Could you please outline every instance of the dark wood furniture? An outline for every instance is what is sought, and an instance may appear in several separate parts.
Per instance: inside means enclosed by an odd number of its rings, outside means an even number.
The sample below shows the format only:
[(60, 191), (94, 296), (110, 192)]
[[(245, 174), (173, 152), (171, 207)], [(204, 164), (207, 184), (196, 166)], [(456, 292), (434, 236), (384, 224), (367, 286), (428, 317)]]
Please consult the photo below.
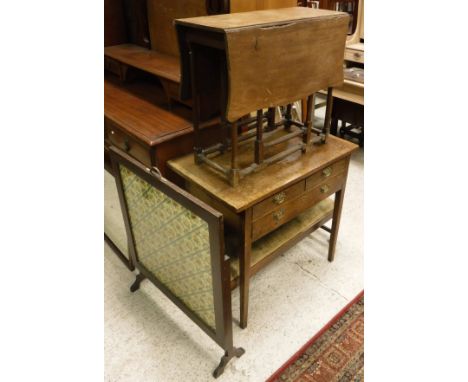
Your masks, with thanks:
[[(344, 82), (342, 86), (334, 89), (333, 98), (333, 108), (331, 128), (331, 134), (357, 139), (362, 148), (364, 144), (364, 80), (359, 81), (345, 76)], [(327, 9), (336, 9), (341, 7), (351, 13), (351, 23), (346, 44), (345, 55), (345, 68), (359, 68), (364, 69), (364, 0), (319, 0), (320, 8)], [(308, 1), (299, 0), (299, 5), (306, 6)], [(341, 128), (338, 127), (341, 120)]]
[(298, 0), (298, 5), (305, 7), (313, 7), (313, 3), (318, 2), (320, 9), (326, 9), (346, 12), (350, 14), (351, 18), (350, 16), (348, 31), (348, 35), (353, 35), (355, 32), (358, 25), (358, 11), (361, 0), (318, 0), (314, 1), (308, 0)]
[[(104, 149), (106, 153), (111, 144), (123, 150), (147, 166), (157, 166), (164, 175), (166, 174), (166, 161), (171, 158), (183, 155), (193, 150), (193, 126), (190, 121), (191, 115), (191, 110), (183, 105), (174, 105), (170, 110), (165, 101), (164, 91), (158, 83), (149, 80), (133, 82), (122, 86), (114, 77), (108, 76), (104, 82)], [(204, 130), (206, 140), (216, 140), (217, 127), (215, 121)]]
[[(334, 101), (334, 107), (332, 115), (331, 134), (338, 135), (343, 138), (349, 138), (356, 139), (359, 143), (359, 147), (364, 147), (364, 105), (354, 103), (337, 97)], [(341, 122), (341, 126), (338, 131), (339, 120)]]
[[(195, 144), (195, 158), (198, 163), (203, 163), (217, 170), (235, 186), (241, 178), (298, 151), (306, 152), (310, 145), (312, 133), (318, 135), (321, 142), (325, 143), (328, 136), (332, 102), (327, 104), (327, 122), (323, 130), (313, 128), (312, 123), (314, 93), (326, 87), (331, 98), (333, 87), (343, 84), (343, 58), (348, 18), (347, 14), (338, 12), (295, 7), (283, 9), (180, 19), (175, 21), (178, 34), (182, 67), (182, 79), (181, 100), (192, 99), (194, 114)], [(221, 127), (225, 132), (225, 139), (213, 146), (207, 146), (198, 134), (206, 119), (213, 117), (217, 106), (221, 120)], [(255, 157), (249, 165), (241, 169), (237, 156), (240, 144), (252, 143), (255, 138)], [(307, 96), (307, 117), (305, 123), (292, 120), (291, 113), (292, 103)], [(302, 142), (274, 156), (266, 156), (266, 149), (298, 136), (302, 136)], [(231, 149), (231, 162), (229, 166), (221, 166), (212, 161), (213, 155), (224, 153), (227, 149)], [(287, 105), (286, 117), (280, 122), (274, 122), (274, 107)], [(269, 139), (273, 129), (283, 127), (289, 133), (278, 140)], [(289, 70), (292, 62), (302, 62), (303, 71)], [(239, 124), (253, 130), (239, 136)], [(214, 109), (206, 113), (203, 104), (211, 104)], [(210, 102), (217, 90), (218, 103)], [(256, 117), (244, 118), (253, 111), (257, 112)], [(270, 109), (267, 113), (263, 114), (263, 109)]]
[[(196, 165), (191, 155), (169, 161), (168, 166), (185, 180), (185, 187), (190, 193), (213, 207), (224, 215), (227, 250), (232, 259), (231, 266), (233, 281), (232, 286), (240, 285), (241, 304), (240, 309), (240, 326), (244, 329), (247, 325), (249, 286), (249, 280), (252, 275), (278, 255), (332, 218), (332, 224), (328, 255), (329, 261), (333, 261), (339, 226), (350, 157), (357, 146), (350, 142), (330, 136), (327, 145), (313, 145), (306, 154), (297, 153), (241, 180), (238, 186), (232, 188), (209, 167)], [(240, 162), (248, 162), (253, 155), (252, 147), (242, 146), (239, 153)], [(230, 155), (226, 153), (214, 159), (220, 164), (230, 162)], [(274, 149), (281, 151), (298, 142), (286, 141)], [(277, 129), (277, 139), (286, 132)], [(335, 193), (335, 201), (331, 202), (328, 198)]]
[(212, 375), (216, 378), (222, 374), (226, 365), (232, 357), (241, 357), (245, 349), (233, 347), (231, 295), (230, 290), (229, 261), (224, 258), (223, 215), (187, 193), (162, 177), (159, 172), (144, 166), (121, 150), (111, 147), (110, 152), (120, 200), (122, 207), (132, 260), (139, 272), (130, 290), (134, 292), (138, 290), (142, 281), (148, 279), (179, 307), (193, 321), (224, 349), (225, 353)]
[[(255, 172), (240, 181), (238, 186), (230, 187), (212, 169), (195, 164), (191, 155), (172, 161), (170, 167), (179, 176), (189, 192), (211, 205), (224, 216), (227, 250), (232, 257), (231, 266), (232, 286), (241, 285), (241, 327), (247, 326), (248, 288), (250, 275), (323, 223), (333, 217), (332, 233), (329, 251), (329, 261), (333, 260), (350, 154), (356, 146), (330, 136), (327, 145), (311, 145), (309, 151), (301, 155), (296, 149), (302, 140), (299, 136), (289, 138), (287, 129), (271, 129), (271, 139), (277, 143), (268, 148), (271, 156), (290, 151), (291, 155), (276, 161), (261, 172)], [(123, 79), (121, 64), (133, 66), (139, 70), (136, 80), (125, 82), (109, 75), (105, 78), (105, 153), (109, 153), (109, 148), (112, 144), (149, 168), (157, 167), (163, 175), (168, 173), (166, 164), (169, 159), (184, 155), (193, 150), (194, 140), (190, 108), (178, 103), (167, 104), (167, 89), (162, 77), (172, 81), (177, 81), (173, 63), (165, 66), (167, 52), (150, 51), (138, 44), (119, 46), (107, 50), (119, 56), (118, 67), (106, 68), (117, 73)], [(220, 69), (226, 67), (211, 57), (219, 57), (219, 50), (225, 49), (224, 36), (218, 34), (218, 40), (214, 42), (216, 52), (207, 53), (204, 71), (212, 75), (200, 77), (196, 86), (203, 84), (202, 95), (196, 99), (198, 139), (208, 145), (224, 140), (223, 129), (219, 129), (220, 103), (220, 85), (223, 80)], [(251, 145), (239, 145), (236, 157), (239, 166), (249, 166), (257, 151), (257, 160), (262, 155)], [(232, 155), (226, 152), (213, 159), (214, 164), (225, 167), (232, 163)], [(238, 115), (226, 113), (226, 120), (235, 119), (245, 111), (241, 108), (237, 108)], [(192, 95), (190, 86), (182, 86), (184, 100)], [(191, 66), (184, 62), (182, 74), (188, 78), (194, 74), (187, 71)], [(198, 31), (198, 35), (203, 43), (207, 42), (205, 31)], [(327, 199), (332, 193), (336, 194), (334, 205)], [(131, 270), (136, 264), (129, 258), (127, 264)], [(230, 95), (239, 96), (244, 90), (240, 89)], [(106, 159), (107, 168), (115, 175), (113, 169)], [(327, 81), (316, 86), (326, 86)], [(191, 84), (190, 79), (182, 84)], [(109, 66), (113, 65), (111, 60), (107, 62)], [(257, 117), (264, 118), (259, 112)]]
[[(106, 47), (104, 53), (106, 68), (118, 75), (122, 81), (127, 80), (128, 72), (137, 69), (148, 73), (157, 77), (163, 86), (169, 104), (174, 100), (179, 101), (180, 68), (178, 56), (178, 50), (175, 31), (173, 24), (175, 18), (206, 15), (214, 13), (222, 13), (229, 12), (229, 4), (222, 0), (188, 0), (183, 2), (170, 0), (149, 0), (143, 1), (144, 13), (139, 5), (140, 0), (133, 6), (140, 11), (134, 13), (141, 17), (133, 17), (133, 24), (127, 20), (127, 29), (142, 31), (147, 31), (147, 44), (139, 43), (135, 38)], [(109, 29), (113, 26), (109, 23)]]

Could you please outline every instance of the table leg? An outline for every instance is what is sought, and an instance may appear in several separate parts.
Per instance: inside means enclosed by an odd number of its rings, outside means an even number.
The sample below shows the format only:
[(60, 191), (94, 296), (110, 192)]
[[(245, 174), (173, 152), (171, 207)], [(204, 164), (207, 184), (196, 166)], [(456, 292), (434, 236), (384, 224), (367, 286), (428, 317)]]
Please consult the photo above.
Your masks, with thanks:
[(342, 189), (335, 193), (335, 199), (334, 206), (332, 223), (330, 240), (329, 242), (329, 246), (328, 261), (331, 262), (334, 260), (336, 245), (340, 222), (343, 203), (345, 190), (345, 184)]
[(250, 208), (245, 211), (243, 222), (242, 242), (241, 253), (239, 254), (240, 268), (240, 327), (244, 329), (247, 327), (248, 310), (249, 292), (250, 271), (251, 257), (251, 233), (252, 213), (252, 209)]
[(337, 136), (338, 134), (338, 118), (334, 117), (332, 117), (330, 130), (330, 134)]

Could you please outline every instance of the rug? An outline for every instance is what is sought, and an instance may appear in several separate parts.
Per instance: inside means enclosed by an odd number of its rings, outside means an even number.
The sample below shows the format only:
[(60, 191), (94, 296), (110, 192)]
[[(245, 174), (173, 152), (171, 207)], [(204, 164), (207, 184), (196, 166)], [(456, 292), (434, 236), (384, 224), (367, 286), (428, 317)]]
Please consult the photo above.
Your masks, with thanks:
[(342, 382), (359, 382), (364, 381), (364, 291), (362, 291), (322, 329), (310, 340), (277, 371), (269, 378), (267, 382)]

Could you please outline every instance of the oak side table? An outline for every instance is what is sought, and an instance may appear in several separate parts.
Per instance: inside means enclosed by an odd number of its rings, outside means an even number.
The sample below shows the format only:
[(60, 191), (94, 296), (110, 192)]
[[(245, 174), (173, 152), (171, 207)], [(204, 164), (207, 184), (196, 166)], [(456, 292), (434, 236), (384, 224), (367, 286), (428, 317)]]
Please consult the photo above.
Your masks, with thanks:
[[(249, 287), (249, 278), (274, 258), (288, 249), (332, 218), (331, 234), (328, 253), (328, 260), (333, 261), (339, 227), (350, 158), (358, 146), (352, 143), (330, 135), (326, 144), (312, 145), (307, 153), (290, 156), (258, 172), (251, 174), (240, 181), (234, 188), (208, 166), (195, 164), (193, 155), (188, 155), (167, 162), (168, 167), (183, 178), (186, 190), (222, 213), (224, 217), (226, 252), (231, 258), (231, 287), (240, 286), (240, 327), (247, 327)], [(239, 155), (239, 162), (249, 163), (253, 155), (253, 147), (242, 146)], [(212, 159), (221, 164), (227, 164), (230, 159), (230, 152)], [(275, 147), (277, 151), (288, 147)], [(328, 197), (335, 195), (334, 202)], [(285, 145), (294, 144), (288, 141)]]

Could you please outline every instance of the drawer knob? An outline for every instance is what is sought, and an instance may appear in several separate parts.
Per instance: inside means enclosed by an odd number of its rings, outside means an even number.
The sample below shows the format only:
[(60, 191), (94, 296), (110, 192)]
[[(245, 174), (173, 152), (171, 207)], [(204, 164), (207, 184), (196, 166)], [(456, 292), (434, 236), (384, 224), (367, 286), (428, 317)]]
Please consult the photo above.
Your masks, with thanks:
[(109, 132), (113, 135), (116, 133), (114, 132), (116, 131), (112, 130)]
[(325, 177), (329, 177), (332, 173), (332, 168), (330, 167), (325, 168), (322, 172), (323, 176)]
[(330, 189), (328, 185), (324, 185), (320, 187), (320, 192), (323, 193), (327, 193), (329, 190)]
[(281, 204), (285, 201), (286, 197), (286, 196), (285, 192), (281, 192), (273, 197), (273, 202), (276, 204)]
[(125, 140), (124, 143), (124, 149), (127, 153), (130, 149), (130, 145), (128, 140)]
[(285, 210), (284, 209), (280, 209), (280, 210), (274, 213), (273, 214), (273, 218), (277, 224), (282, 218), (283, 218), (285, 214)]
[(355, 54), (354, 52), (354, 57), (356, 58), (360, 58), (361, 56), (361, 54), (356, 52)]

